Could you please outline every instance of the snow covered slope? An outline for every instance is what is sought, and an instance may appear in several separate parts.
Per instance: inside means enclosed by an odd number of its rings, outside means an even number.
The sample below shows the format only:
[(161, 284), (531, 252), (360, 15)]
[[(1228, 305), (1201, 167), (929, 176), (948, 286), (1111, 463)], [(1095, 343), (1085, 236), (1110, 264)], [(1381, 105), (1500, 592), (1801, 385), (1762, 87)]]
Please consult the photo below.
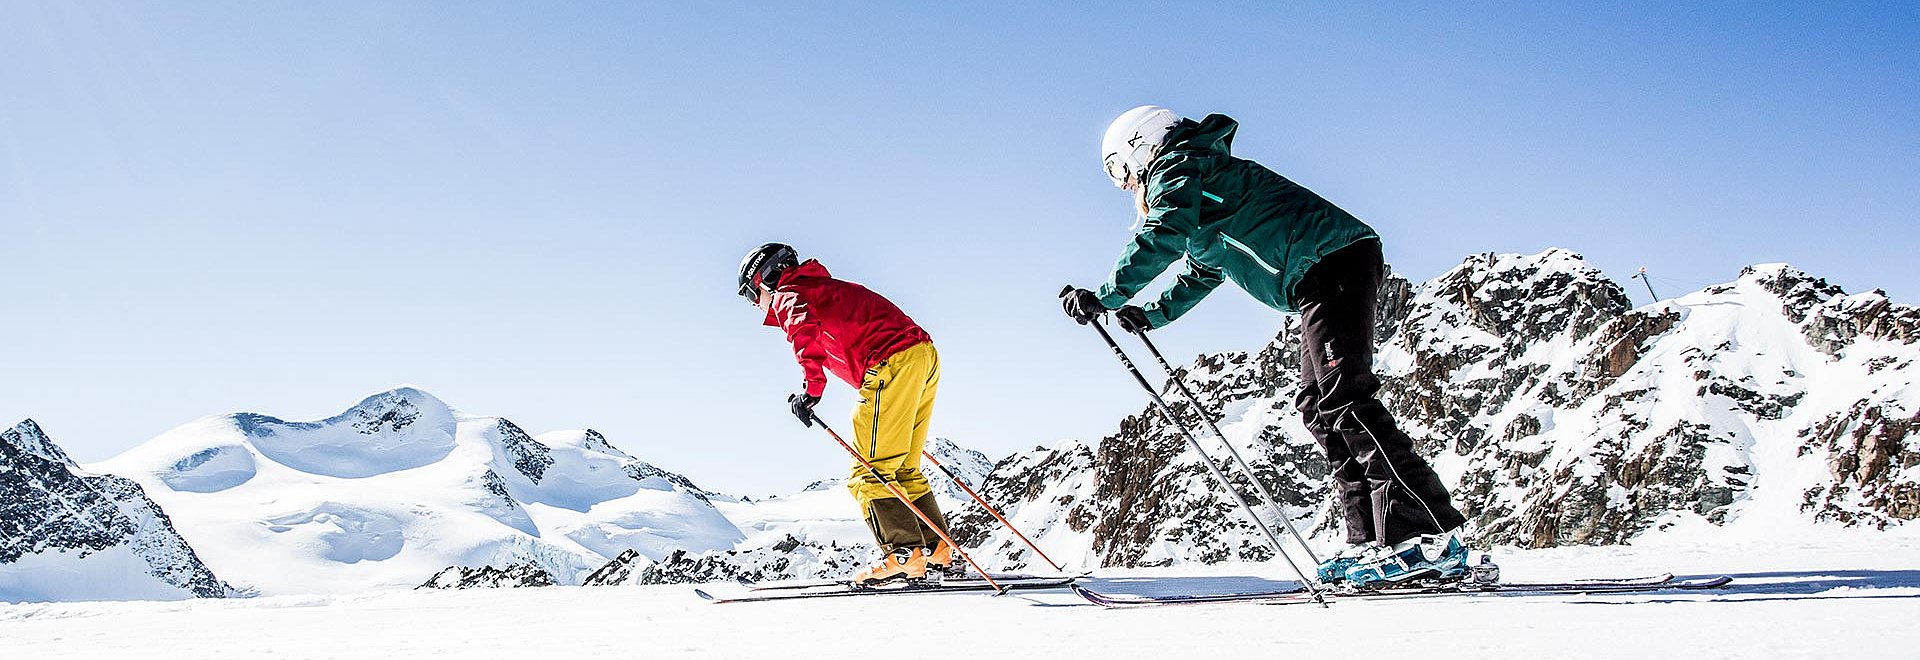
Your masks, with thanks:
[[(0, 606), (0, 633), (10, 657), (537, 658), (848, 658), (881, 642), (916, 660), (1003, 658), (1672, 658), (1702, 659), (1909, 658), (1920, 644), (1920, 628), (1911, 624), (1920, 581), (1911, 561), (1920, 543), (1785, 545), (1758, 552), (1739, 546), (1561, 548), (1515, 552), (1502, 560), (1513, 579), (1546, 579), (1659, 572), (1732, 574), (1737, 582), (1725, 591), (1676, 594), (1424, 598), (1337, 603), (1330, 607), (1237, 605), (1127, 610), (1100, 610), (1061, 590), (993, 597), (979, 593), (901, 595), (727, 605), (709, 605), (679, 585), (620, 588), (565, 587), (447, 592), (439, 590), (164, 603), (49, 603)], [(1126, 593), (1225, 592), (1275, 587), (1271, 566), (1222, 565), (1173, 569), (1110, 569), (1088, 583), (1096, 588)], [(921, 623), (900, 634), (902, 618)], [(897, 631), (878, 642), (875, 630)]]
[[(1736, 280), (1634, 310), (1619, 287), (1571, 252), (1554, 249), (1532, 255), (1478, 255), (1419, 287), (1392, 277), (1381, 290), (1379, 370), (1388, 384), (1382, 396), (1452, 488), (1479, 543), (1534, 547), (1652, 541), (1655, 537), (1824, 535), (1837, 528), (1890, 529), (1920, 516), (1920, 445), (1910, 435), (1920, 420), (1919, 311), (1876, 292), (1850, 295), (1812, 275), (1778, 264), (1749, 267)], [(1071, 442), (1018, 454), (997, 465), (984, 491), (1056, 556), (1092, 565), (1152, 565), (1268, 556), (1249, 524), (1219, 495), (1195, 456), (1155, 411), (1145, 410), (1095, 445)], [(1203, 355), (1185, 369), (1192, 385), (1294, 520), (1330, 547), (1338, 539), (1320, 453), (1291, 406), (1298, 379), (1298, 319), (1286, 318), (1275, 341), (1259, 352)], [(980, 512), (957, 519), (967, 541), (993, 548), (1004, 561), (1025, 561), (1024, 549)], [(1212, 455), (1226, 457), (1218, 438), (1204, 437)], [(1174, 407), (1190, 420), (1199, 414), (1182, 401)], [(1257, 503), (1258, 495), (1244, 482), (1240, 492)]]
[(416, 586), (448, 567), (532, 565), (560, 584), (577, 583), (586, 573), (630, 548), (655, 559), (677, 549), (728, 549), (743, 536), (691, 481), (628, 456), (594, 431), (562, 431), (532, 437), (506, 419), (462, 414), (425, 392), (405, 387), (371, 396), (339, 415), (315, 422), (291, 422), (253, 413), (221, 415), (190, 422), (91, 469), (139, 481), (172, 516), (182, 533), (221, 576), (267, 594), (344, 592)]
[(215, 576), (177, 533), (168, 516), (133, 481), (109, 475), (94, 475), (82, 470), (30, 419), (0, 433), (0, 601), (119, 599), (171, 599), (236, 595), (234, 590)]

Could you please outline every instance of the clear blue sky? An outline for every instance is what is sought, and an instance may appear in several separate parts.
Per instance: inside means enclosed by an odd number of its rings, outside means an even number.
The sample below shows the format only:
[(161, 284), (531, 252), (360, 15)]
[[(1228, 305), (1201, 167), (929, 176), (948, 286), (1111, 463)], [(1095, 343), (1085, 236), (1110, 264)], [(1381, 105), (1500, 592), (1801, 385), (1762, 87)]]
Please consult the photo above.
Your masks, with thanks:
[[(1193, 116), (1222, 111), (1243, 122), (1236, 149), (1328, 197), (1380, 229), (1395, 269), (1424, 280), (1477, 252), (1574, 248), (1620, 281), (1647, 265), (1664, 297), (1733, 277), (1744, 264), (1785, 260), (1855, 290), (1883, 287), (1901, 302), (1920, 302), (1920, 47), (1916, 3), (1504, 4), (1433, 7), (1255, 2), (1060, 9), (967, 3), (117, 3), (59, 0), (0, 5), (0, 419), (36, 418), (81, 461), (104, 459), (194, 417), (247, 409), (296, 420), (325, 417), (378, 390), (413, 383), (470, 412), (509, 417), (533, 432), (591, 426), (634, 454), (724, 491), (776, 493), (845, 469), (839, 449), (787, 417), (783, 399), (801, 380), (781, 336), (732, 291), (740, 255), (766, 240), (781, 240), (895, 299), (935, 335), (946, 369), (935, 431), (996, 455), (1065, 438), (1096, 439), (1144, 399), (1089, 331), (1062, 319), (1053, 296), (1064, 282), (1097, 283), (1125, 241), (1130, 201), (1100, 175), (1096, 141), (1107, 120), (1149, 101)], [(1277, 329), (1281, 317), (1226, 287), (1159, 338), (1170, 354), (1256, 348)], [(822, 409), (840, 421), (853, 397), (836, 383)]]

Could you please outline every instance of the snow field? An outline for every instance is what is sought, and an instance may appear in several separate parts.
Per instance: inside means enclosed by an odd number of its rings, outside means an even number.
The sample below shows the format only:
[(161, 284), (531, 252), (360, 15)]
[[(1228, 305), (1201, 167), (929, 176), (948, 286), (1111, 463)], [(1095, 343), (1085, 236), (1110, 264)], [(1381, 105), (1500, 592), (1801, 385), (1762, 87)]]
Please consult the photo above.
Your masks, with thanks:
[[(1720, 592), (1596, 596), (1466, 597), (1340, 602), (1328, 607), (1225, 605), (1103, 611), (1064, 591), (1030, 592), (1001, 597), (973, 594), (931, 594), (717, 605), (697, 599), (687, 585), (397, 592), (196, 601), (0, 605), (0, 634), (12, 657), (235, 657), (343, 658), (374, 657), (742, 657), (831, 658), (895, 652), (910, 643), (914, 658), (1354, 657), (1487, 658), (1909, 658), (1920, 639), (1911, 619), (1920, 600), (1919, 540), (1892, 539), (1869, 543), (1805, 544), (1774, 547), (1683, 545), (1502, 552), (1495, 555), (1512, 581), (1674, 572), (1736, 575), (1736, 586)], [(1276, 565), (1235, 565), (1104, 572), (1094, 588), (1147, 593), (1172, 589), (1243, 590), (1275, 586)]]

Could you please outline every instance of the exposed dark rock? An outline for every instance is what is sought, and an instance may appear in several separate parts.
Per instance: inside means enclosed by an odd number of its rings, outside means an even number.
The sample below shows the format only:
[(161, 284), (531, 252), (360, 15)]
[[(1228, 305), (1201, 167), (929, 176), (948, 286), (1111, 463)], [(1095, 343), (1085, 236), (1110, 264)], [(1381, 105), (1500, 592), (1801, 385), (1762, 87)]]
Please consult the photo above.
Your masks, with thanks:
[(641, 557), (637, 551), (630, 549), (624, 551), (604, 565), (590, 573), (582, 582), (582, 586), (600, 586), (626, 583), (630, 581), (634, 573), (641, 565)]
[[(350, 425), (361, 433), (370, 435), (388, 432), (397, 432), (413, 424), (422, 414), (404, 390), (397, 390), (372, 397), (350, 412), (354, 417)], [(279, 422), (271, 418), (265, 418), (271, 421)]]
[(1648, 340), (1667, 333), (1681, 320), (1678, 312), (1668, 311), (1656, 314), (1634, 311), (1619, 317), (1604, 327), (1595, 344), (1597, 348), (1586, 360), (1583, 370), (1588, 376), (1579, 382), (1573, 394), (1576, 398), (1585, 398), (1607, 388), (1639, 362), (1647, 347)]
[(516, 425), (505, 419), (498, 419), (497, 430), (501, 439), (500, 444), (514, 468), (532, 482), (538, 484), (544, 476), (545, 470), (554, 463), (549, 448), (535, 440)]
[(831, 542), (823, 544), (790, 537), (771, 545), (752, 549), (693, 554), (678, 550), (659, 561), (644, 566), (619, 581), (606, 581), (601, 584), (673, 584), (744, 580), (761, 581), (801, 578), (847, 578), (873, 558), (876, 551), (868, 544), (845, 545)]
[(1908, 416), (1892, 416), (1881, 406), (1862, 401), (1844, 412), (1833, 415), (1809, 427), (1802, 435), (1808, 447), (1826, 452), (1833, 486), (1808, 490), (1805, 509), (1813, 513), (1817, 519), (1885, 528), (1894, 522), (1920, 518), (1920, 472), (1920, 451), (1910, 439), (1920, 424), (1920, 413)]
[(50, 552), (71, 553), (82, 559), (100, 551), (123, 546), (148, 565), (148, 574), (197, 597), (218, 598), (241, 593), (218, 579), (174, 528), (171, 520), (137, 483), (119, 476), (86, 474), (30, 419), (0, 433), (0, 564), (16, 562), (27, 556)]
[(531, 564), (515, 564), (502, 568), (488, 566), (474, 567), (448, 566), (415, 589), (452, 589), (542, 587), (553, 586), (556, 582), (553, 576), (545, 570)]

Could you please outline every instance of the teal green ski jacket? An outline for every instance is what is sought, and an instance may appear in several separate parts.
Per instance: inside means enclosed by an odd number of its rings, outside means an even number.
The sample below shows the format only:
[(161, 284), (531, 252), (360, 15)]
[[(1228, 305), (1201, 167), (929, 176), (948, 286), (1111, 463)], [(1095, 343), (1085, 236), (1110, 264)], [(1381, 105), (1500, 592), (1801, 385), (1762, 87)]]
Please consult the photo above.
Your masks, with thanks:
[(1148, 213), (1142, 226), (1124, 250), (1107, 282), (1096, 293), (1108, 309), (1120, 308), (1184, 254), (1184, 268), (1174, 284), (1143, 308), (1154, 328), (1161, 327), (1182, 316), (1228, 277), (1259, 301), (1284, 312), (1299, 310), (1293, 289), (1311, 267), (1329, 253), (1365, 239), (1379, 238), (1373, 229), (1320, 196), (1254, 162), (1229, 155), (1237, 121), (1215, 113), (1198, 122), (1183, 120), (1169, 135), (1161, 153), (1148, 165), (1144, 175)]

